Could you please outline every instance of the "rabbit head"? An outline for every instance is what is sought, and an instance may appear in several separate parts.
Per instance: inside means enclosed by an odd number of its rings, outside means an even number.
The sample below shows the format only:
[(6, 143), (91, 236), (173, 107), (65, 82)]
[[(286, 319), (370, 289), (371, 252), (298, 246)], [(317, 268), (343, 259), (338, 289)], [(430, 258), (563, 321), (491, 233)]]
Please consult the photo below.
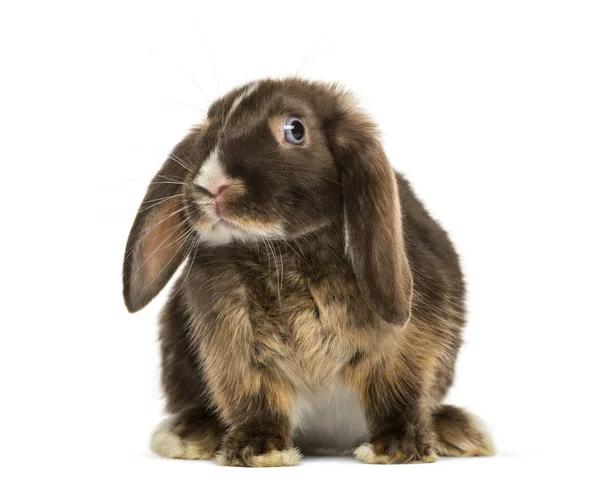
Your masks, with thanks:
[(191, 245), (204, 246), (243, 245), (269, 239), (289, 240), (301, 237), (336, 222), (341, 223), (347, 256), (353, 267), (359, 287), (370, 307), (386, 321), (402, 325), (409, 319), (412, 290), (412, 279), (404, 248), (400, 202), (394, 173), (381, 146), (374, 124), (362, 113), (349, 95), (335, 86), (292, 78), (283, 80), (261, 80), (241, 87), (214, 102), (208, 112), (206, 121), (193, 129), (176, 147), (150, 184), (133, 225), (126, 248), (123, 277), (125, 304), (133, 312), (143, 308), (164, 286), (187, 255)]

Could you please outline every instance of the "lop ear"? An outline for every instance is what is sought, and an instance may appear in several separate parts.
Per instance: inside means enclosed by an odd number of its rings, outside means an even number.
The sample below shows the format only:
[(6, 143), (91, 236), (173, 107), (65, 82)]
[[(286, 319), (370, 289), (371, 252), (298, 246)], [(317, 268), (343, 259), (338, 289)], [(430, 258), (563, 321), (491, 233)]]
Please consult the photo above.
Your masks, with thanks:
[(186, 156), (199, 136), (199, 131), (194, 131), (189, 134), (173, 151), (149, 185), (144, 199), (139, 208), (128, 238), (123, 265), (123, 295), (127, 309), (131, 312), (135, 312), (146, 306), (166, 284), (187, 254), (189, 229), (184, 217), (183, 196), (183, 183), (188, 172), (189, 163)]
[(329, 136), (332, 152), (340, 173), (342, 185), (346, 252), (353, 266), (362, 294), (371, 308), (385, 321), (403, 326), (410, 319), (413, 281), (406, 254), (403, 236), (401, 208), (395, 174), (382, 148), (375, 125), (362, 113), (350, 108), (341, 111), (331, 125)]

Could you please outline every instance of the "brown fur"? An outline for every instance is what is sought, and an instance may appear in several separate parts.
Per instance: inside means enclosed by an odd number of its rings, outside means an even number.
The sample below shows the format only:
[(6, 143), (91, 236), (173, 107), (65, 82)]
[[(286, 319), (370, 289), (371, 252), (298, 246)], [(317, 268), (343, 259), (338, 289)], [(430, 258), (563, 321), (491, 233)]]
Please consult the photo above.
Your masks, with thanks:
[[(370, 446), (362, 447), (356, 457), (377, 463), (406, 463), (435, 461), (436, 453), (461, 456), (491, 454), (491, 443), (467, 413), (440, 404), (452, 382), (464, 319), (464, 286), (458, 258), (444, 230), (429, 216), (404, 178), (393, 172), (377, 137), (375, 127), (345, 92), (333, 86), (296, 79), (264, 80), (247, 97), (242, 87), (214, 103), (203, 126), (192, 131), (176, 149), (151, 184), (129, 237), (124, 268), (124, 291), (127, 307), (134, 312), (155, 296), (186, 256), (188, 261), (161, 316), (161, 338), (164, 386), (168, 409), (178, 426), (170, 429), (188, 443), (192, 437), (211, 456), (218, 447), (222, 464), (255, 466), (294, 464), (299, 458), (293, 449), (292, 412), (297, 391), (318, 391), (336, 379), (357, 392), (368, 424)], [(232, 191), (221, 209), (234, 228), (244, 228), (248, 235), (220, 245), (201, 240), (216, 225), (202, 208), (206, 197), (191, 181), (215, 148), (226, 173), (242, 190)], [(276, 133), (286, 116), (300, 116), (307, 129), (307, 144), (292, 146)]]

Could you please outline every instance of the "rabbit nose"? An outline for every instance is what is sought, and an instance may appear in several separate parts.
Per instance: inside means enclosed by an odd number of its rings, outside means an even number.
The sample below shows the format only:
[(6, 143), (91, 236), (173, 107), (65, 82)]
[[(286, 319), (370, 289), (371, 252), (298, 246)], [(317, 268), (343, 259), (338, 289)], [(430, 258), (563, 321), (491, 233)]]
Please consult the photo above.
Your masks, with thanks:
[(216, 198), (224, 192), (229, 186), (229, 184), (223, 184), (219, 186), (218, 186), (213, 194), (215, 198)]
[(222, 184), (215, 188), (210, 188), (198, 185), (195, 186), (200, 190), (200, 191), (213, 198), (216, 198), (224, 192), (229, 186), (229, 184)]

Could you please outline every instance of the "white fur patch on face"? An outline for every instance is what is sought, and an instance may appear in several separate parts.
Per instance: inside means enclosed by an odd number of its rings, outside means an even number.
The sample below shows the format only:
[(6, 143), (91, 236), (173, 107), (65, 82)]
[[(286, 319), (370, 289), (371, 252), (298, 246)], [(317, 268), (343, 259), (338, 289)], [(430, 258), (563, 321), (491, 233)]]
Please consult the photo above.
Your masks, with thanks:
[(293, 423), (295, 440), (302, 450), (308, 453), (323, 454), (328, 454), (332, 452), (344, 453), (358, 446), (367, 439), (367, 426), (357, 393), (336, 382), (318, 393), (302, 392), (297, 395), (293, 411)]
[(194, 184), (202, 187), (214, 194), (219, 187), (229, 182), (229, 178), (226, 174), (218, 155), (218, 147), (214, 149), (201, 167), (200, 170), (194, 179)]
[(250, 85), (240, 94), (235, 98), (230, 109), (229, 110), (226, 119), (225, 123), (226, 125), (229, 119), (238, 107), (242, 101), (242, 100), (246, 98), (254, 92), (256, 91), (259, 85), (259, 82), (255, 82)]

